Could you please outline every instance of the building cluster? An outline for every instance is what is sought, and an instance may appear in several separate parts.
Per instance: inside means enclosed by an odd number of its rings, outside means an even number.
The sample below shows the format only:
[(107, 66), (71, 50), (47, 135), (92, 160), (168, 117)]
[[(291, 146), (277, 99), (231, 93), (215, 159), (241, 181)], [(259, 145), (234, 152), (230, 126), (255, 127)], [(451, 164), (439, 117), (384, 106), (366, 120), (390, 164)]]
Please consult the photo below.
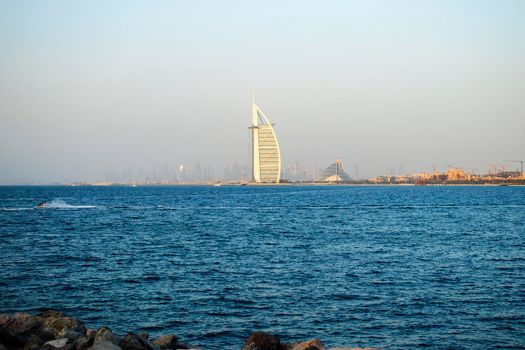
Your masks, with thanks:
[(487, 174), (476, 174), (472, 172), (467, 172), (463, 169), (455, 167), (457, 168), (450, 168), (445, 172), (441, 172), (425, 173), (425, 172), (406, 175), (387, 175), (375, 177), (367, 180), (369, 183), (380, 184), (416, 184), (423, 185), (427, 184), (480, 183), (496, 183), (517, 181), (521, 181), (525, 180), (525, 177), (521, 171), (498, 171), (493, 173), (491, 172)]

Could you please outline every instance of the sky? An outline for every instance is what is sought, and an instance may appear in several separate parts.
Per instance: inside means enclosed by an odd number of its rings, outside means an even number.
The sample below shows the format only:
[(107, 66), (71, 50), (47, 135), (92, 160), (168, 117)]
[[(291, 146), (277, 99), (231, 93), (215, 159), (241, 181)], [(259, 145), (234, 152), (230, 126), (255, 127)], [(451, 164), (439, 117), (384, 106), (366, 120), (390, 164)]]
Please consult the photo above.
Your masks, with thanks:
[(373, 176), (395, 171), (410, 172), (444, 170), (450, 165), (485, 173), (488, 163), (525, 159), (525, 2), (508, 0), (290, 1), (65, 1), (0, 1), (0, 184), (41, 183), (68, 181), (104, 181), (108, 174), (129, 169), (146, 171), (162, 167), (193, 166), (196, 162), (215, 168), (218, 175), (228, 164), (249, 164), (249, 129), (253, 91), (258, 105), (273, 122), (280, 143), (283, 167), (300, 162), (306, 168), (327, 166), (339, 158), (350, 172), (358, 163), (360, 176)]

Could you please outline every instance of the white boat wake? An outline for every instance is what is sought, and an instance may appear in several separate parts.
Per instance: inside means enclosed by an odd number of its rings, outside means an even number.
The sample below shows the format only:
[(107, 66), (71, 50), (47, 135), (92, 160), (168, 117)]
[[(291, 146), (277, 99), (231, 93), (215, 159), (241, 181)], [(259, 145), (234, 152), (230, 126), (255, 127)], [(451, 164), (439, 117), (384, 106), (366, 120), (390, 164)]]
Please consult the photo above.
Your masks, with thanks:
[(92, 205), (72, 205), (67, 203), (62, 200), (58, 199), (53, 199), (52, 201), (40, 203), (37, 207), (37, 208), (48, 209), (46, 208), (53, 209), (83, 209), (96, 208), (96, 206)]

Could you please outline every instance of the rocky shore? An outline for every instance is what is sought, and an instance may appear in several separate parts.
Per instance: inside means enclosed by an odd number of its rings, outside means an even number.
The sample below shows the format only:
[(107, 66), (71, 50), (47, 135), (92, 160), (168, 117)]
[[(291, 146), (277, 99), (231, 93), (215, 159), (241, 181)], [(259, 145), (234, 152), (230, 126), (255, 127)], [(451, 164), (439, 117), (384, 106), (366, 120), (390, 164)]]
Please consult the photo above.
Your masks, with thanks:
[[(196, 349), (185, 343), (180, 342), (178, 336), (171, 334), (166, 335), (151, 340), (148, 333), (129, 333), (123, 336), (114, 334), (108, 327), (101, 327), (96, 330), (87, 328), (80, 320), (67, 316), (60, 312), (52, 310), (48, 310), (33, 316), (26, 313), (0, 314), (0, 350), (16, 350), (20, 349), (29, 350), (41, 349), (46, 350), (159, 350)], [(318, 338), (301, 342), (291, 343), (282, 343), (277, 336), (262, 332), (254, 332), (246, 341), (240, 350), (327, 350)], [(373, 350), (371, 349), (345, 347), (347, 348), (333, 348), (328, 350)]]

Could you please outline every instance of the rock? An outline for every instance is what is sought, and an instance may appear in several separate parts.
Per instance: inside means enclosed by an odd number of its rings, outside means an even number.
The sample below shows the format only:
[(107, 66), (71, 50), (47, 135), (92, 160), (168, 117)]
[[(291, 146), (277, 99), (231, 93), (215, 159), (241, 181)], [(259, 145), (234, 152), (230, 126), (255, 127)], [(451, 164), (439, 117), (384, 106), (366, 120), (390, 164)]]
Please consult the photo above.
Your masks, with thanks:
[(142, 332), (137, 334), (139, 335), (139, 336), (147, 340), (149, 339), (149, 333), (147, 332)]
[(279, 338), (273, 335), (263, 332), (255, 332), (248, 338), (241, 350), (281, 350), (281, 346)]
[(0, 342), (8, 349), (28, 349), (41, 347), (46, 341), (54, 339), (54, 336), (40, 321), (28, 314), (22, 313), (17, 313), (13, 315), (4, 314), (0, 315)]
[(102, 340), (101, 341), (94, 343), (90, 348), (89, 346), (88, 350), (121, 350), (123, 349), (119, 346), (107, 340)]
[(116, 345), (120, 344), (121, 338), (116, 335), (107, 327), (103, 326), (98, 329), (95, 336), (94, 341), (95, 344), (102, 341), (108, 341)]
[(94, 333), (92, 337), (81, 337), (75, 340), (72, 345), (73, 345), (72, 348), (76, 350), (85, 350), (92, 346), (94, 342)]
[(177, 349), (177, 342), (178, 338), (174, 335), (173, 334), (169, 334), (161, 337), (157, 339), (153, 340), (153, 344), (154, 344), (160, 347), (160, 349), (164, 350), (165, 349)]
[(31, 330), (36, 327), (38, 327), (36, 324), (27, 322), (20, 317), (18, 318), (14, 316), (6, 314), (0, 314), (0, 342), (7, 345), (9, 347), (16, 347), (14, 346), (22, 347), (30, 335)]
[(185, 343), (179, 342), (177, 342), (175, 348), (173, 349), (180, 349), (185, 350), (192, 349), (191, 346)]
[(68, 338), (72, 342), (81, 337), (83, 337), (86, 335), (85, 334), (78, 332), (66, 327), (65, 327), (57, 334), (57, 338)]
[(335, 348), (331, 348), (327, 350), (379, 350), (376, 348), (371, 348), (349, 347), (339, 347)]
[(92, 330), (88, 330), (86, 335), (85, 337), (81, 337), (75, 340), (73, 344), (73, 348), (76, 350), (85, 350), (92, 346), (94, 342), (96, 335), (96, 331)]
[(122, 349), (127, 350), (160, 350), (160, 347), (152, 343), (140, 336), (136, 334), (132, 333), (128, 333), (121, 341), (119, 344)]
[(53, 310), (46, 310), (36, 316), (36, 319), (40, 321), (44, 326), (49, 328), (56, 338), (61, 331), (65, 329), (85, 335), (87, 330), (83, 323), (77, 319), (72, 317), (68, 317), (61, 312)]
[(68, 338), (59, 338), (61, 339), (50, 340), (52, 341), (47, 341), (44, 345), (44, 349), (61, 349), (65, 348), (67, 343), (68, 343)]
[(293, 344), (288, 344), (284, 347), (288, 350), (325, 350), (325, 348), (322, 342), (318, 339), (310, 339), (310, 340), (302, 342), (292, 343)]

